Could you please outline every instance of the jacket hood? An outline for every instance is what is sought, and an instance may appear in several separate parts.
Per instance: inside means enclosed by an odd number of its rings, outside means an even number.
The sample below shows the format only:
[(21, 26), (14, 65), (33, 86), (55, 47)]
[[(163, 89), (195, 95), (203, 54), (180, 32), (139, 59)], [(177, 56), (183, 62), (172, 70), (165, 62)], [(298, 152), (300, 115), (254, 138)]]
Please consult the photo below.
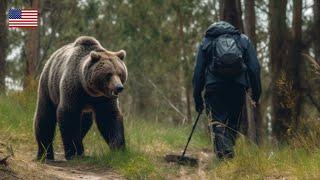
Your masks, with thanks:
[(240, 34), (240, 31), (232, 25), (224, 21), (220, 21), (215, 23), (209, 26), (210, 27), (206, 30), (205, 37), (210, 38), (214, 38), (219, 36), (223, 34)]

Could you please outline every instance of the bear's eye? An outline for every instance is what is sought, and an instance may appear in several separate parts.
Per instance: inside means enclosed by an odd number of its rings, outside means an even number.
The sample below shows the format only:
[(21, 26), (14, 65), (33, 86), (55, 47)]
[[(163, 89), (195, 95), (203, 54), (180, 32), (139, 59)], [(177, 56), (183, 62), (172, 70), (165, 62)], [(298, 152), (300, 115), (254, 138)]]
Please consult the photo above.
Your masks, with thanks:
[(100, 74), (99, 78), (97, 78), (97, 82), (98, 84), (97, 86), (102, 88), (102, 90), (105, 86), (107, 82), (108, 83), (110, 80), (113, 74), (112, 73), (108, 73), (106, 74)]
[(121, 81), (124, 82), (124, 78), (126, 78), (122, 75), (124, 74), (118, 74), (118, 76), (119, 76)]
[(108, 73), (106, 76), (106, 79), (109, 80), (110, 80), (111, 76), (112, 78), (112, 73)]
[[(89, 63), (88, 69), (92, 68), (91, 67), (97, 63), (97, 61), (90, 61), (90, 65)], [(98, 67), (99, 67), (99, 66), (98, 65)]]
[(122, 75), (122, 74), (118, 74), (118, 75), (121, 79)]

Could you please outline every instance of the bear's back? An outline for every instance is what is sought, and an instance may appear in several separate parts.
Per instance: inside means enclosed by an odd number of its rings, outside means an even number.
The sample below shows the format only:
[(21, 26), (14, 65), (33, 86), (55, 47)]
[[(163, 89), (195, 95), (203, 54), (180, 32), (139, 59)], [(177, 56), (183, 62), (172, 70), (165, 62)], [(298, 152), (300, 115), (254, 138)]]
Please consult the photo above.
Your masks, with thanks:
[(100, 43), (94, 38), (93, 37), (85, 36), (81, 36), (75, 40), (74, 45), (75, 47), (80, 46), (88, 47), (99, 46), (101, 47)]
[(49, 59), (44, 68), (41, 77), (40, 85), (48, 87), (48, 92), (51, 99), (56, 106), (59, 102), (60, 92), (59, 88), (62, 81), (67, 81), (74, 84), (69, 84), (70, 87), (80, 84), (79, 73), (80, 66), (84, 59), (92, 50), (96, 50), (103, 49), (100, 44), (97, 40), (91, 37), (86, 36), (82, 36), (77, 38), (74, 42), (66, 45), (55, 51)]

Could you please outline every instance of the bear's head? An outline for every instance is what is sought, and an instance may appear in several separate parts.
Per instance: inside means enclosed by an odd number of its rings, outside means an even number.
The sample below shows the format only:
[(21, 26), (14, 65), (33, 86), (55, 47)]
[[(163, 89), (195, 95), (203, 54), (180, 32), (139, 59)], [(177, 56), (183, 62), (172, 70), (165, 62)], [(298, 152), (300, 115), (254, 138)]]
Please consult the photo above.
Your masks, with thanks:
[(124, 90), (124, 83), (126, 82), (128, 73), (125, 65), (123, 61), (127, 53), (123, 50), (116, 52), (112, 52), (104, 50), (99, 51), (91, 51), (89, 55), (86, 58), (82, 66), (82, 84), (86, 91), (92, 96), (97, 97), (104, 96), (108, 98), (117, 98), (119, 93)]

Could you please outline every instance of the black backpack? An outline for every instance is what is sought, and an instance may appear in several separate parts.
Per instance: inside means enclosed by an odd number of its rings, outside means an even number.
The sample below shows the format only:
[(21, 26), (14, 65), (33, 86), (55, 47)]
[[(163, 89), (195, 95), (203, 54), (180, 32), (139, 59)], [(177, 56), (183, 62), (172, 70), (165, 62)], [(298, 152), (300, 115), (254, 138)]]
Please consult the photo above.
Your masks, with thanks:
[(243, 73), (247, 68), (244, 62), (244, 51), (240, 43), (240, 35), (223, 34), (212, 40), (210, 44), (211, 48), (208, 48), (211, 52), (208, 53), (212, 55), (212, 58), (208, 63), (207, 67), (208, 71), (215, 75), (223, 77), (227, 77), (231, 78), (236, 77)]

